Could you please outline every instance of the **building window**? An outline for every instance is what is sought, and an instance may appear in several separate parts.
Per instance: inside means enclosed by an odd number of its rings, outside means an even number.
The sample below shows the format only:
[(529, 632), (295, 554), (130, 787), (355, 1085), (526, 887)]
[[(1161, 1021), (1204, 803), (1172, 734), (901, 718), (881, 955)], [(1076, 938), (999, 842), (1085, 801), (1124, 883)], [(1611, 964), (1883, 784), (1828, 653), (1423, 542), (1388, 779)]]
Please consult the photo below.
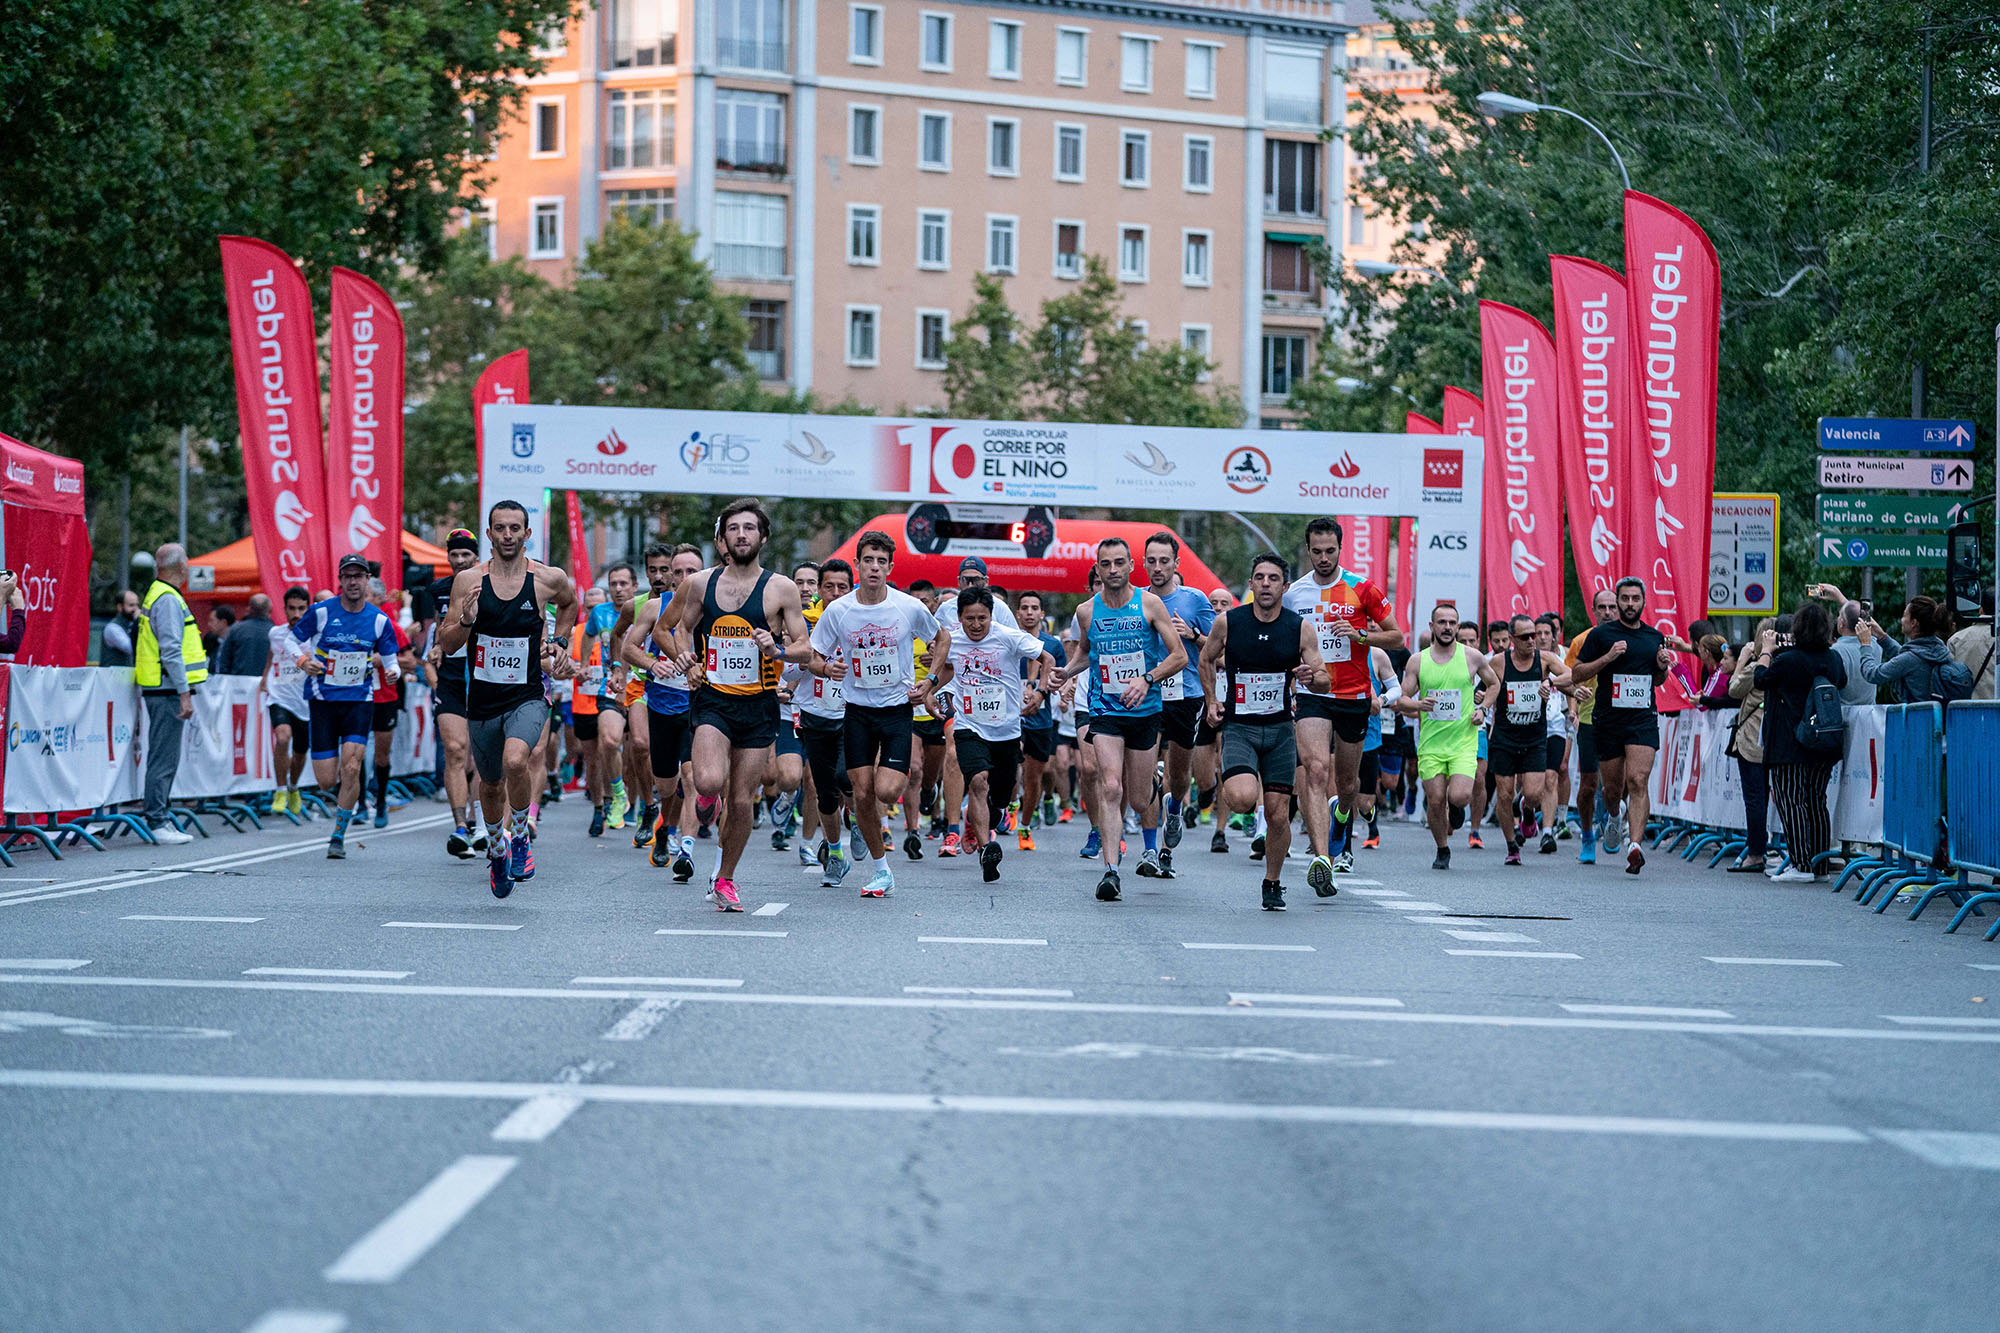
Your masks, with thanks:
[(723, 67), (782, 73), (786, 69), (785, 0), (714, 0), (716, 21), (717, 60)]
[(1265, 56), (1264, 115), (1268, 121), (1286, 124), (1317, 126), (1321, 124), (1320, 100), (1321, 56), (1318, 49), (1273, 45), (1267, 47)]
[(1348, 212), (1348, 239), (1350, 244), (1361, 245), (1366, 243), (1367, 221), (1364, 207), (1359, 204), (1350, 204)]
[(988, 173), (997, 176), (1015, 176), (1019, 175), (1018, 150), (1020, 123), (1019, 119), (990, 117), (988, 121), (988, 138), (989, 142)]
[(880, 265), (879, 238), (881, 209), (877, 204), (851, 204), (847, 205), (847, 241), (846, 252), (847, 262), (852, 265)]
[(921, 269), (942, 271), (949, 269), (949, 248), (950, 214), (949, 210), (925, 209), (919, 211), (919, 245), (917, 266)]
[(920, 114), (920, 168), (932, 171), (950, 171), (950, 141), (951, 113), (926, 111)]
[(1188, 286), (1209, 286), (1212, 282), (1212, 263), (1213, 237), (1210, 231), (1189, 229), (1182, 232), (1182, 282)]
[(1054, 179), (1067, 182), (1081, 182), (1084, 178), (1084, 145), (1085, 127), (1081, 124), (1058, 123), (1055, 128), (1056, 139)]
[(531, 103), (531, 157), (560, 157), (564, 151), (564, 120), (565, 102), (563, 98), (534, 99)]
[(1135, 35), (1122, 35), (1121, 40), (1121, 89), (1130, 92), (1151, 93), (1153, 86), (1153, 65), (1155, 38)]
[(1209, 193), (1213, 191), (1213, 137), (1204, 135), (1186, 135), (1184, 139), (1184, 168), (1183, 177), (1184, 189), (1190, 192)]
[(1183, 324), (1180, 329), (1181, 335), (1181, 345), (1186, 351), (1207, 361), (1211, 360), (1212, 330), (1209, 324)]
[(1128, 130), (1121, 131), (1120, 172), (1121, 184), (1130, 187), (1147, 187), (1150, 183), (1150, 131)]
[(548, 60), (562, 57), (567, 54), (567, 16), (558, 18), (541, 31), (531, 47), (531, 52), (537, 59)]
[(1018, 219), (1012, 216), (987, 215), (987, 237), (986, 270), (991, 273), (1014, 274), (1017, 270), (1017, 241)]
[(678, 0), (604, 0), (605, 63), (607, 68), (619, 69), (673, 66), (676, 62), (676, 31), (679, 8)]
[(539, 197), (530, 200), (531, 218), (530, 259), (560, 259), (563, 255), (563, 221), (564, 199), (560, 197)]
[(498, 261), (497, 201), (488, 197), (480, 201), (479, 209), (469, 215), (469, 225), (483, 233), (485, 254), (490, 261)]
[(1306, 244), (1300, 241), (1271, 239), (1265, 240), (1265, 292), (1296, 298), (1310, 298), (1315, 288), (1314, 276)]
[(1214, 99), (1217, 94), (1220, 46), (1212, 43), (1191, 41), (1186, 44), (1186, 68), (1185, 91), (1189, 98)]
[(1320, 216), (1319, 181), (1320, 146), (1316, 143), (1287, 140), (1267, 139), (1265, 146), (1265, 212), (1306, 217)]
[(879, 364), (878, 330), (880, 306), (850, 306), (845, 307), (847, 325), (845, 355), (846, 364), (853, 366), (874, 366)]
[(786, 276), (786, 199), (779, 195), (718, 191), (715, 196), (715, 225), (713, 267), (718, 277), (745, 279), (771, 279)]
[(920, 308), (917, 312), (917, 342), (916, 365), (919, 369), (942, 370), (946, 366), (945, 347), (949, 334), (949, 311)]
[(1058, 30), (1056, 45), (1055, 78), (1058, 84), (1084, 86), (1087, 81), (1087, 53), (1088, 33), (1086, 29), (1065, 27)]
[(850, 30), (849, 63), (879, 66), (882, 62), (883, 10), (879, 5), (852, 4), (850, 8)]
[(604, 150), (605, 170), (648, 169), (673, 165), (674, 101), (666, 90), (613, 90), (608, 98), (608, 122)]
[(745, 303), (744, 314), (750, 330), (746, 351), (747, 358), (760, 380), (781, 380), (785, 374), (784, 345), (785, 303), (780, 301), (754, 300)]
[(1304, 377), (1306, 366), (1306, 336), (1291, 334), (1265, 334), (1262, 339), (1262, 363), (1260, 391), (1267, 398), (1288, 398), (1298, 380)]
[(952, 15), (925, 11), (921, 16), (920, 69), (936, 72), (952, 72)]
[(1054, 276), (1065, 279), (1075, 279), (1081, 277), (1082, 267), (1084, 225), (1082, 221), (1057, 220), (1054, 224)]
[(664, 226), (673, 222), (675, 215), (675, 191), (669, 188), (608, 190), (605, 197), (606, 211), (610, 216), (623, 218), (638, 225)]
[(1018, 80), (1021, 76), (1021, 57), (1022, 26), (1019, 22), (1002, 20), (989, 20), (989, 77)]
[(723, 88), (715, 92), (717, 127), (716, 157), (719, 169), (780, 174), (785, 166), (784, 120), (786, 99), (778, 94)]
[(1120, 230), (1119, 263), (1119, 278), (1121, 282), (1142, 283), (1148, 281), (1149, 247), (1149, 227), (1144, 225), (1126, 224)]
[(849, 132), (848, 161), (855, 164), (880, 165), (880, 139), (881, 109), (876, 106), (849, 104)]

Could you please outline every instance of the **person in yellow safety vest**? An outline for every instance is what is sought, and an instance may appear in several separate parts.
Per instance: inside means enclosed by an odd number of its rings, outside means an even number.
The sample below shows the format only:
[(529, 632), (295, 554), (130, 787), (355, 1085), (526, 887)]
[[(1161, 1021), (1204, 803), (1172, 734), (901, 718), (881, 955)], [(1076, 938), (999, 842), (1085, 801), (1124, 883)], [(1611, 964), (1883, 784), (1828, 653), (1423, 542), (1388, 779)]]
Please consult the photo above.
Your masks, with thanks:
[(135, 674), (147, 711), (146, 771), (144, 786), (144, 815), (155, 839), (162, 844), (186, 844), (193, 838), (173, 824), (169, 811), (169, 797), (179, 764), (183, 729), (193, 713), (193, 691), (208, 675), (208, 664), (198, 626), (179, 590), (187, 582), (187, 554), (179, 543), (167, 543), (155, 552), (155, 578), (142, 599), (135, 646)]

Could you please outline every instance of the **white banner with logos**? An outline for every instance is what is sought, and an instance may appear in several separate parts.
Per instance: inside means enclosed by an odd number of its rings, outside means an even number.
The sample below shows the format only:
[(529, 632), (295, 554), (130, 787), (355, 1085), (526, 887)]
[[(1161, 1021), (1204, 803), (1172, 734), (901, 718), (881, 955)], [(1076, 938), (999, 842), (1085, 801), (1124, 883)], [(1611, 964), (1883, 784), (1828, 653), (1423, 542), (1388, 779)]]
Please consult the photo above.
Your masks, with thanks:
[[(1741, 830), (1747, 826), (1738, 762), (1726, 753), (1735, 710), (1686, 710), (1660, 716), (1661, 749), (1655, 763), (1651, 792), (1653, 813), (1718, 828)], [(1843, 759), (1836, 767), (1827, 791), (1836, 840), (1869, 843), (1881, 841), (1883, 826), (1883, 781), (1882, 760), (1886, 712), (1880, 705), (1849, 709)], [(1774, 803), (1768, 815), (1772, 829), (1783, 826)]]
[[(179, 765), (170, 794), (177, 799), (196, 799), (266, 792), (274, 788), (271, 729), (261, 677), (212, 675), (194, 691), (194, 713), (183, 728)], [(142, 736), (141, 749), (148, 739)]]

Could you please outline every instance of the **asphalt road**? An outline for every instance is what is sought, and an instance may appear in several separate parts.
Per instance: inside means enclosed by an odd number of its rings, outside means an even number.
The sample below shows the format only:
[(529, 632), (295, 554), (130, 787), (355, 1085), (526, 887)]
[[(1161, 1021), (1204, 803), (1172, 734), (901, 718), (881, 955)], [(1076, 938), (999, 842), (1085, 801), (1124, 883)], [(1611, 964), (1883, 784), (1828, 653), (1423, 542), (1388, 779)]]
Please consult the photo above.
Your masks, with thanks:
[(1642, 878), (1575, 864), (1573, 842), (1516, 870), (1489, 848), (1433, 873), (1424, 832), (1394, 824), (1334, 900), (1315, 900), (1295, 861), (1288, 914), (1259, 911), (1255, 865), (1190, 834), (1174, 881), (1126, 880), (1126, 902), (1097, 904), (1077, 824), (1048, 833), (988, 887), (971, 861), (898, 863), (899, 892), (882, 902), (823, 887), (757, 834), (739, 879), (747, 912), (723, 917), (615, 835), (588, 840), (580, 802), (548, 811), (534, 879), (498, 903), (479, 864), (449, 859), (434, 804), (420, 802), (328, 863), (315, 836), (288, 827), (185, 847), (25, 859), (0, 888), (0, 1329), (204, 1330), (706, 1328), (1962, 1329), (1992, 1325), (1988, 1239), (2000, 1224), (2000, 1000), (2000, 948), (1841, 898), (1656, 858)]

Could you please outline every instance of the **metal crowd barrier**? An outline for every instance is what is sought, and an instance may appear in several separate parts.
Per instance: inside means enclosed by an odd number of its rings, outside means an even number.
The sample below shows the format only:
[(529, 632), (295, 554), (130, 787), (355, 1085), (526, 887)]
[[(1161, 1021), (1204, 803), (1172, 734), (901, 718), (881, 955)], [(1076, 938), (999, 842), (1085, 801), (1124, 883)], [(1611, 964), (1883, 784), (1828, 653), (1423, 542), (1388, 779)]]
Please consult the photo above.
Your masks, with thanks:
[[(1944, 809), (1943, 769), (1945, 746), (1943, 710), (1935, 703), (1890, 705), (1885, 717), (1883, 799), (1883, 856), (1859, 859), (1862, 879), (1854, 898), (1881, 913), (1905, 887), (1920, 883), (1938, 885), (1944, 874), (1935, 864)], [(1840, 889), (1857, 868), (1852, 864), (1835, 888)]]
[[(1946, 930), (1954, 933), (1969, 915), (1981, 915), (1979, 904), (2000, 901), (2000, 890), (1968, 894), (1968, 871), (2000, 877), (2000, 701), (1954, 701), (1946, 710), (1947, 817), (1951, 858), (1958, 875), (1951, 888), (1959, 909)], [(2000, 921), (1984, 935), (1989, 942), (2000, 936)]]

